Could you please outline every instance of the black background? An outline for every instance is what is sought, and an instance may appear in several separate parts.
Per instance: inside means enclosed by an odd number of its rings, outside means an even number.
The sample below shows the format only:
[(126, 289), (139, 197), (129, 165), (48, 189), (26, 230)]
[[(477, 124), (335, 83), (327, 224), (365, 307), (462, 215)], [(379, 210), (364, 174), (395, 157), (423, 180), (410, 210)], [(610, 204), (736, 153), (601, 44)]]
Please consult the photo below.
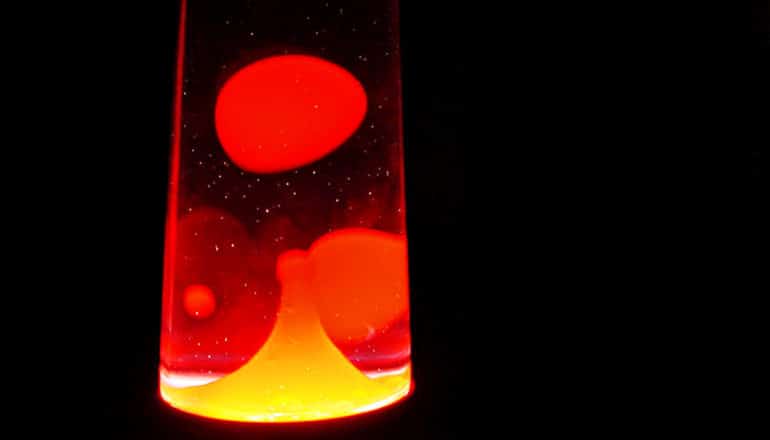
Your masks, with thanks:
[[(657, 420), (682, 419), (689, 384), (707, 372), (690, 366), (705, 335), (717, 334), (695, 311), (714, 303), (726, 316), (747, 312), (758, 293), (748, 280), (759, 272), (756, 258), (761, 148), (768, 140), (768, 14), (766, 2), (754, 2), (752, 12), (663, 5), (516, 3), (506, 10), (493, 3), (402, 2), (405, 141), (416, 393), (402, 405), (358, 419), (293, 427), (259, 427), (205, 422), (167, 410), (156, 396), (163, 235), (178, 7), (174, 2), (138, 1), (34, 6), (28, 11), (8, 10), (7, 17), (22, 29), (8, 37), (6, 107), (11, 114), (3, 156), (8, 273), (19, 278), (7, 285), (9, 383), (22, 389), (13, 407), (32, 419), (21, 428), (31, 434), (48, 428), (74, 438), (308, 438), (397, 439), (506, 438), (532, 433), (537, 435), (614, 433), (649, 429)], [(742, 301), (742, 310), (696, 286), (702, 283), (717, 291), (724, 281)], [(740, 276), (727, 275), (722, 256), (740, 266)]]

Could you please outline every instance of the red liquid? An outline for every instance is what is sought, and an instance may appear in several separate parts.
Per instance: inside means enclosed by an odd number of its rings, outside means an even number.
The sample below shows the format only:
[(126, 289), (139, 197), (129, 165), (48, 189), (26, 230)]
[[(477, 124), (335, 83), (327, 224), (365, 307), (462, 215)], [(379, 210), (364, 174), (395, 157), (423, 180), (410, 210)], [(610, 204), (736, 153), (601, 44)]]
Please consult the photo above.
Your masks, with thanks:
[[(172, 323), (171, 331), (164, 331), (162, 342), (163, 367), (166, 375), (195, 377), (203, 381), (234, 371), (255, 355), (272, 331), (280, 305), (281, 288), (274, 272), (278, 256), (273, 252), (261, 252), (244, 227), (223, 210), (199, 207), (182, 218), (177, 228), (177, 240), (175, 289), (167, 322)], [(387, 234), (371, 229), (355, 228), (324, 234), (313, 248), (309, 295), (313, 300), (327, 335), (352, 363), (364, 372), (375, 375), (402, 369), (409, 361), (408, 295), (405, 238), (396, 234)], [(281, 249), (280, 240), (275, 240), (274, 249)]]

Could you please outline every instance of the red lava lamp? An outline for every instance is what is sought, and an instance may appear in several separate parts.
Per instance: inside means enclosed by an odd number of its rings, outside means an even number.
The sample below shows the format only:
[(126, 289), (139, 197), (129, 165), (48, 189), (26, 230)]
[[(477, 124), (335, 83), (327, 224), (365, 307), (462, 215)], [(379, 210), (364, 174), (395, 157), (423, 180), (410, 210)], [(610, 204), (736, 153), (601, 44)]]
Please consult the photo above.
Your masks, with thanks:
[(170, 405), (188, 413), (224, 420), (263, 422), (295, 422), (343, 417), (374, 410), (403, 399), (412, 390), (408, 299), (407, 246), (405, 225), (397, 0), (290, 0), (233, 1), (182, 0), (166, 235), (160, 367), (160, 395)]

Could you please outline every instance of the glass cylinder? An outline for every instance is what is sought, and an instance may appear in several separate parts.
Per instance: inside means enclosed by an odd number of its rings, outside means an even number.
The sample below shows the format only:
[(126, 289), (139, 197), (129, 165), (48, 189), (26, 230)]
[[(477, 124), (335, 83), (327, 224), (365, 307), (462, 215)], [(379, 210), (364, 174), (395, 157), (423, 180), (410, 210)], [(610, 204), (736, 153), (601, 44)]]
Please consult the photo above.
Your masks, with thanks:
[(374, 410), (401, 400), (411, 392), (410, 339), (397, 0), (227, 0), (182, 0), (167, 216), (160, 363), (160, 393), (163, 400), (182, 411), (218, 419), (261, 422), (288, 422), (336, 418)]

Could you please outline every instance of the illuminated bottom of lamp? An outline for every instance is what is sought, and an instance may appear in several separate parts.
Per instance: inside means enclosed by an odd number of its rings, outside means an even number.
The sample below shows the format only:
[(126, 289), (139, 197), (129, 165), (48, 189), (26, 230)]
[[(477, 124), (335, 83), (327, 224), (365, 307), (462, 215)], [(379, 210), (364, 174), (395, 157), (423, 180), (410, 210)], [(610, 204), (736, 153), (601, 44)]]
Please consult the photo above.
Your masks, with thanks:
[(185, 412), (216, 419), (235, 421), (276, 423), (310, 421), (344, 417), (371, 411), (390, 405), (409, 395), (412, 388), (410, 365), (393, 373), (377, 377), (368, 377), (354, 366), (337, 348), (326, 335), (313, 303), (303, 292), (303, 285), (301, 281), (284, 284), (280, 311), (273, 331), (259, 352), (243, 366), (234, 372), (210, 383), (182, 387), (174, 386), (161, 375), (160, 396), (171, 406)]

